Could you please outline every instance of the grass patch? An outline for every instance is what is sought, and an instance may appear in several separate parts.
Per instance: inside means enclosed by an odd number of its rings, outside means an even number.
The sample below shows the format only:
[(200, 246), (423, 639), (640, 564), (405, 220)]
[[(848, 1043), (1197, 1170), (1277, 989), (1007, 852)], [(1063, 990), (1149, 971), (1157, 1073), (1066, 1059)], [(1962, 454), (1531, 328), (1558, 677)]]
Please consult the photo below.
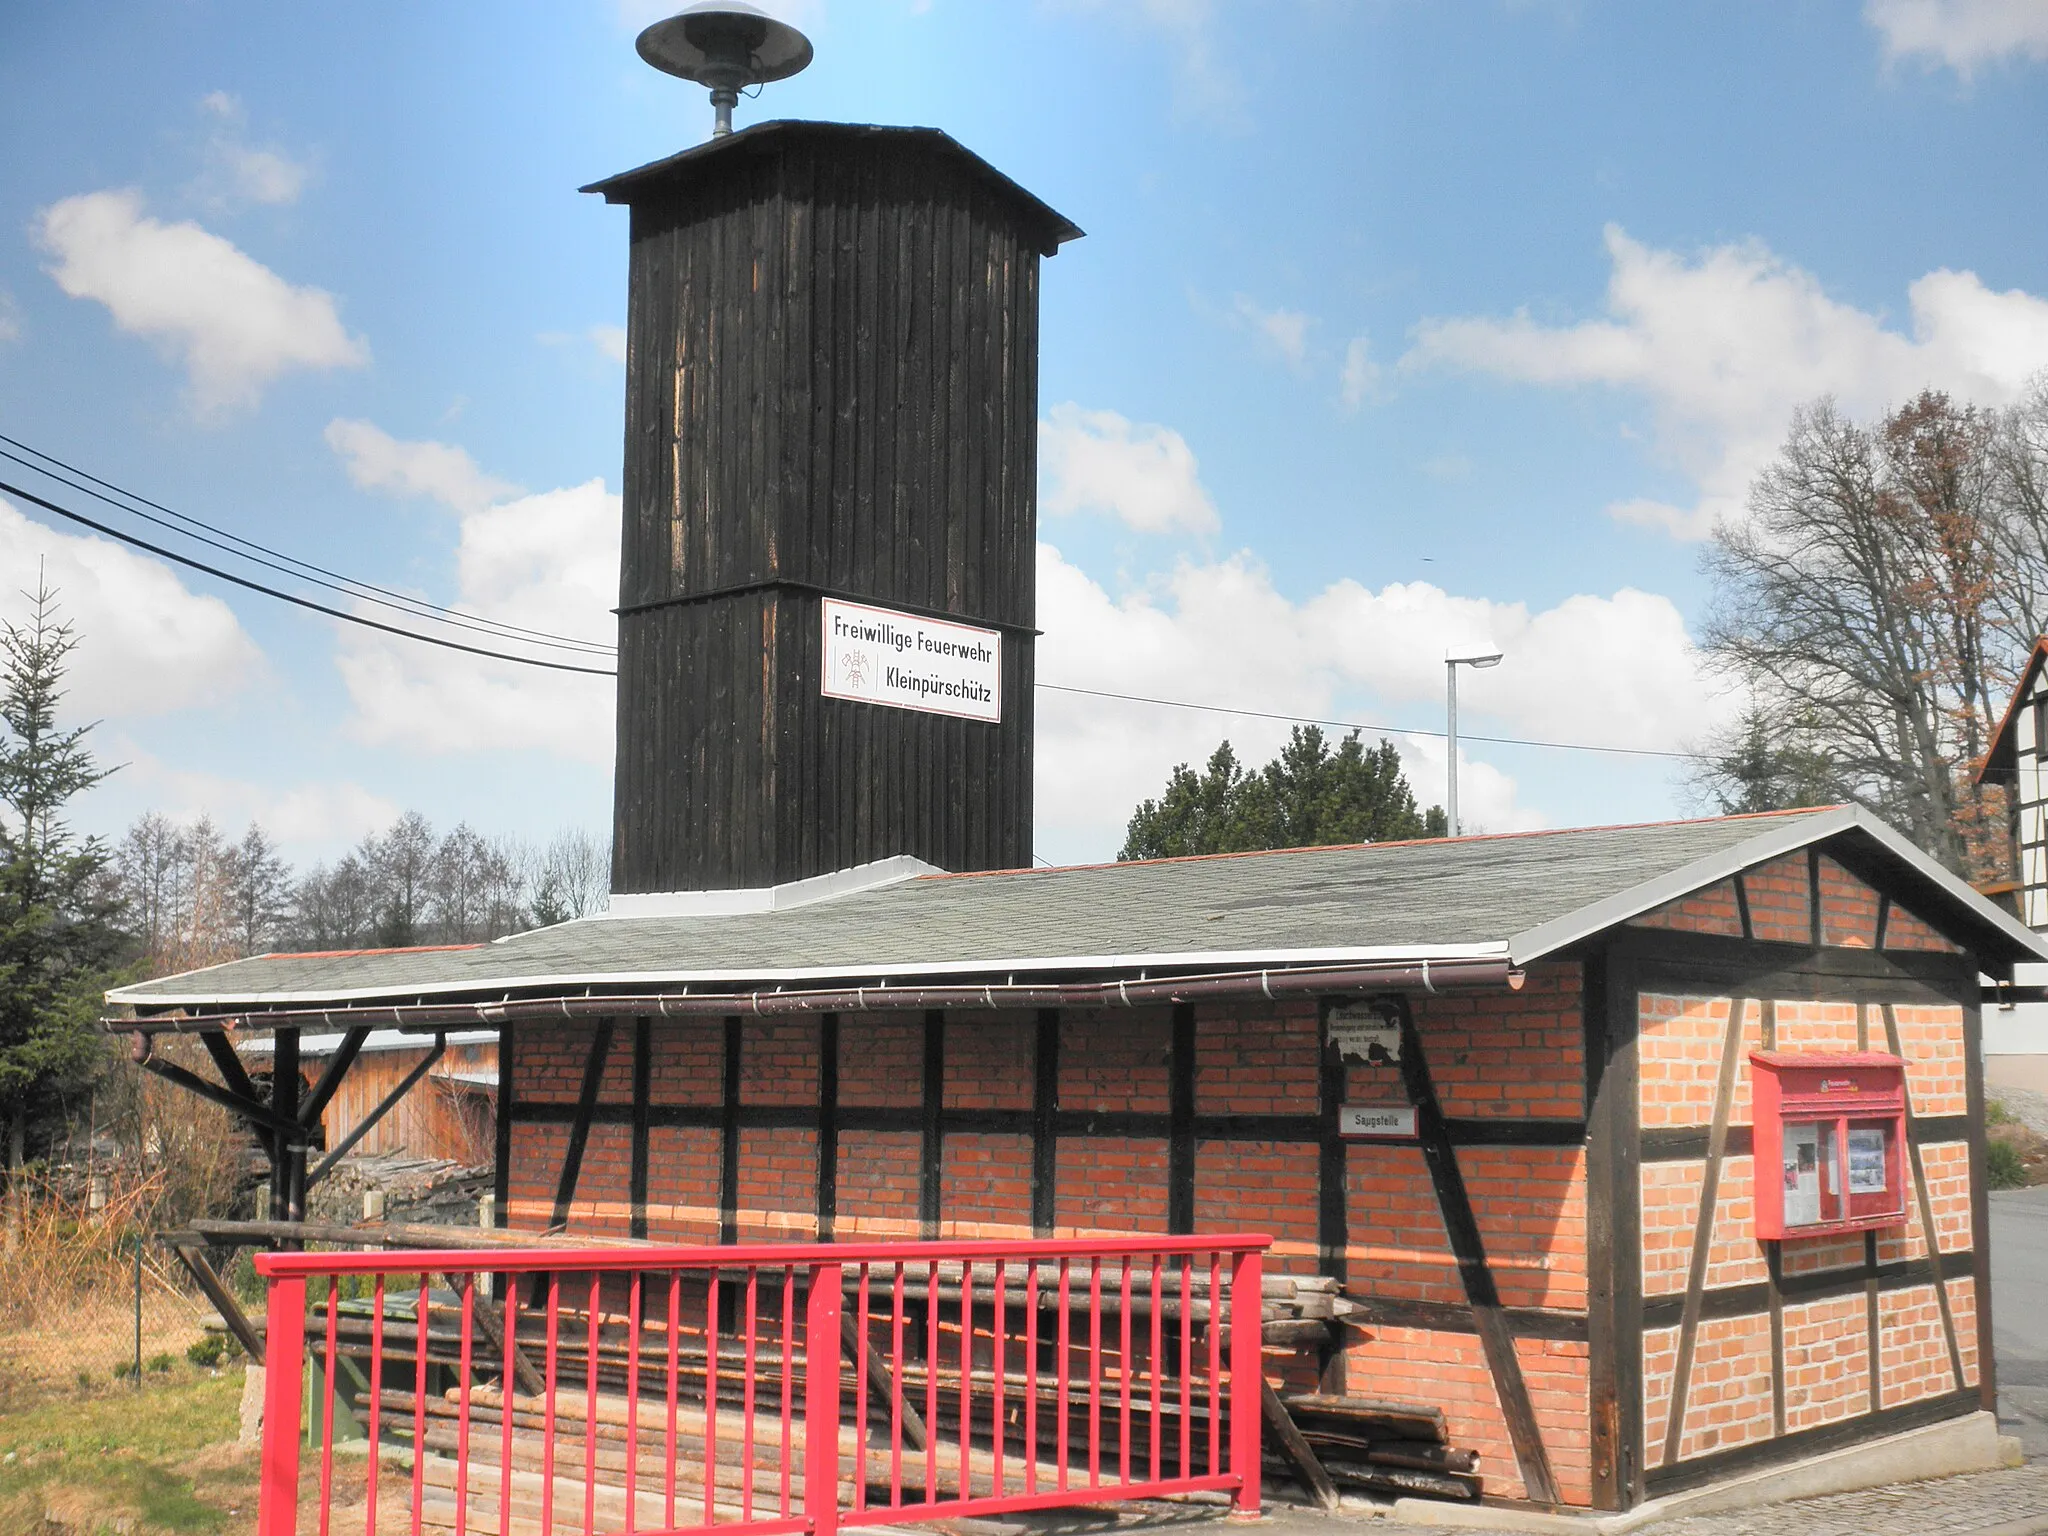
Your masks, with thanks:
[(2018, 1148), (2009, 1140), (1988, 1140), (1986, 1147), (1985, 1171), (1989, 1187), (1996, 1190), (2025, 1188), (2030, 1182), (2027, 1166)]
[(1998, 1126), (2016, 1123), (2016, 1118), (2001, 1100), (1987, 1099), (1985, 1105), (1986, 1126)]
[(242, 1373), (236, 1369), (212, 1376), (182, 1365), (169, 1376), (149, 1375), (142, 1391), (129, 1387), (56, 1400), (0, 1415), (0, 1527), (9, 1530), (87, 1532), (99, 1529), (200, 1536), (253, 1530), (257, 1476), (255, 1456), (230, 1449), (238, 1428)]

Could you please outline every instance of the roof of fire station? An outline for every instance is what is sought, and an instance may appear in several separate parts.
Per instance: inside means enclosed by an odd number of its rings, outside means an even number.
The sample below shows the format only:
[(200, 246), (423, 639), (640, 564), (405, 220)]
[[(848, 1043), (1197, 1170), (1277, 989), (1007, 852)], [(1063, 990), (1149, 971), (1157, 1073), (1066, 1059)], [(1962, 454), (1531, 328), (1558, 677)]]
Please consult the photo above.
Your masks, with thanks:
[(2048, 960), (2048, 944), (1861, 808), (1836, 808), (1654, 824), (954, 875), (903, 858), (770, 891), (615, 897), (612, 912), (469, 947), (257, 957), (116, 989), (108, 1000), (140, 1011), (393, 1003), (624, 987), (984, 979), (1162, 974), (1199, 968), (1498, 958), (1523, 966), (1757, 863), (1816, 845), (1884, 883), (1909, 909), (1962, 943), (1982, 969), (2005, 977), (2013, 963)]

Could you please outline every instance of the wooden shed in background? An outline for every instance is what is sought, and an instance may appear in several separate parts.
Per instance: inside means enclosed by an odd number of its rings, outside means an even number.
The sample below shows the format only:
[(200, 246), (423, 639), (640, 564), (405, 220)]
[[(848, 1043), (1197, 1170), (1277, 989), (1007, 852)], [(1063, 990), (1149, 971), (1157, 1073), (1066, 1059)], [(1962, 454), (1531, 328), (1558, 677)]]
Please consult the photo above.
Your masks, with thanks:
[[(381, 1118), (374, 1117), (379, 1106), (424, 1064), (434, 1049), (434, 1038), (392, 1030), (372, 1030), (326, 1107), (321, 1120), (322, 1146), (335, 1149), (370, 1120), (351, 1152), (364, 1156), (403, 1154), (473, 1166), (491, 1162), (496, 1136), (499, 1040), (497, 1030), (483, 1029), (448, 1033), (445, 1050)], [(301, 1071), (310, 1086), (344, 1044), (345, 1033), (304, 1035), (299, 1044)], [(268, 1038), (237, 1043), (253, 1077), (268, 1076), (274, 1043)]]

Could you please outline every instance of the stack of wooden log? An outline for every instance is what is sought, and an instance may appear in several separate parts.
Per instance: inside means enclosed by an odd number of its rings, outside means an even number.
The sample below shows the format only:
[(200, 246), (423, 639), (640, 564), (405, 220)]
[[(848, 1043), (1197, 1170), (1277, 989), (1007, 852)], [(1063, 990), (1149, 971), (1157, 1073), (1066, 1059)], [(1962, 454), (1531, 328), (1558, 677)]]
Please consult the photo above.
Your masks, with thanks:
[(1365, 1491), (1473, 1500), (1481, 1494), (1476, 1452), (1450, 1447), (1443, 1411), (1427, 1405), (1327, 1395), (1295, 1395), (1280, 1400), (1336, 1487)]

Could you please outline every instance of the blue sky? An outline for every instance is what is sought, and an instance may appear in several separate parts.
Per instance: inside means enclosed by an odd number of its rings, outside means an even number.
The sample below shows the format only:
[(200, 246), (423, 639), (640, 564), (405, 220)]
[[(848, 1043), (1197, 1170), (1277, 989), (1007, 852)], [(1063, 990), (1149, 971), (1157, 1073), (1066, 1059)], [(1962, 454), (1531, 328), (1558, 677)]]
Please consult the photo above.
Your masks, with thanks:
[[(1612, 4), (1170, 0), (817, 0), (781, 8), (815, 39), (815, 65), (738, 113), (939, 125), (1088, 230), (1044, 269), (1040, 677), (1053, 682), (1107, 669), (1129, 693), (1439, 729), (1445, 649), (1498, 644), (1509, 660), (1464, 688), (1468, 731), (1672, 751), (1698, 741), (1728, 708), (1689, 650), (1705, 607), (1699, 536), (1731, 515), (1798, 404), (1826, 392), (1867, 416), (1930, 384), (1999, 404), (2047, 365), (2048, 5), (2035, 0)], [(626, 218), (575, 187), (688, 145), (709, 129), (704, 94), (640, 65), (630, 40), (664, 8), (614, 0), (461, 7), (364, 3), (321, 10), (181, 0), (174, 4), (7, 8), (0, 30), (0, 430), (221, 526), (360, 577), (510, 622), (607, 640), (620, 455)], [(82, 825), (111, 833), (146, 808), (269, 824), (301, 859), (329, 854), (404, 807), (525, 837), (609, 824), (610, 687), (385, 642), (118, 550), (19, 503), (0, 510), (0, 606), (43, 560), (83, 635), (73, 700), (123, 769), (80, 808)], [(1038, 851), (1057, 862), (1112, 854), (1133, 801), (1225, 735), (1262, 759), (1285, 732), (1278, 722), (1042, 697)], [(1692, 808), (1675, 761), (1468, 743), (1466, 817), (1491, 828), (1649, 818)], [(1424, 798), (1441, 799), (1441, 742), (1397, 735)]]

